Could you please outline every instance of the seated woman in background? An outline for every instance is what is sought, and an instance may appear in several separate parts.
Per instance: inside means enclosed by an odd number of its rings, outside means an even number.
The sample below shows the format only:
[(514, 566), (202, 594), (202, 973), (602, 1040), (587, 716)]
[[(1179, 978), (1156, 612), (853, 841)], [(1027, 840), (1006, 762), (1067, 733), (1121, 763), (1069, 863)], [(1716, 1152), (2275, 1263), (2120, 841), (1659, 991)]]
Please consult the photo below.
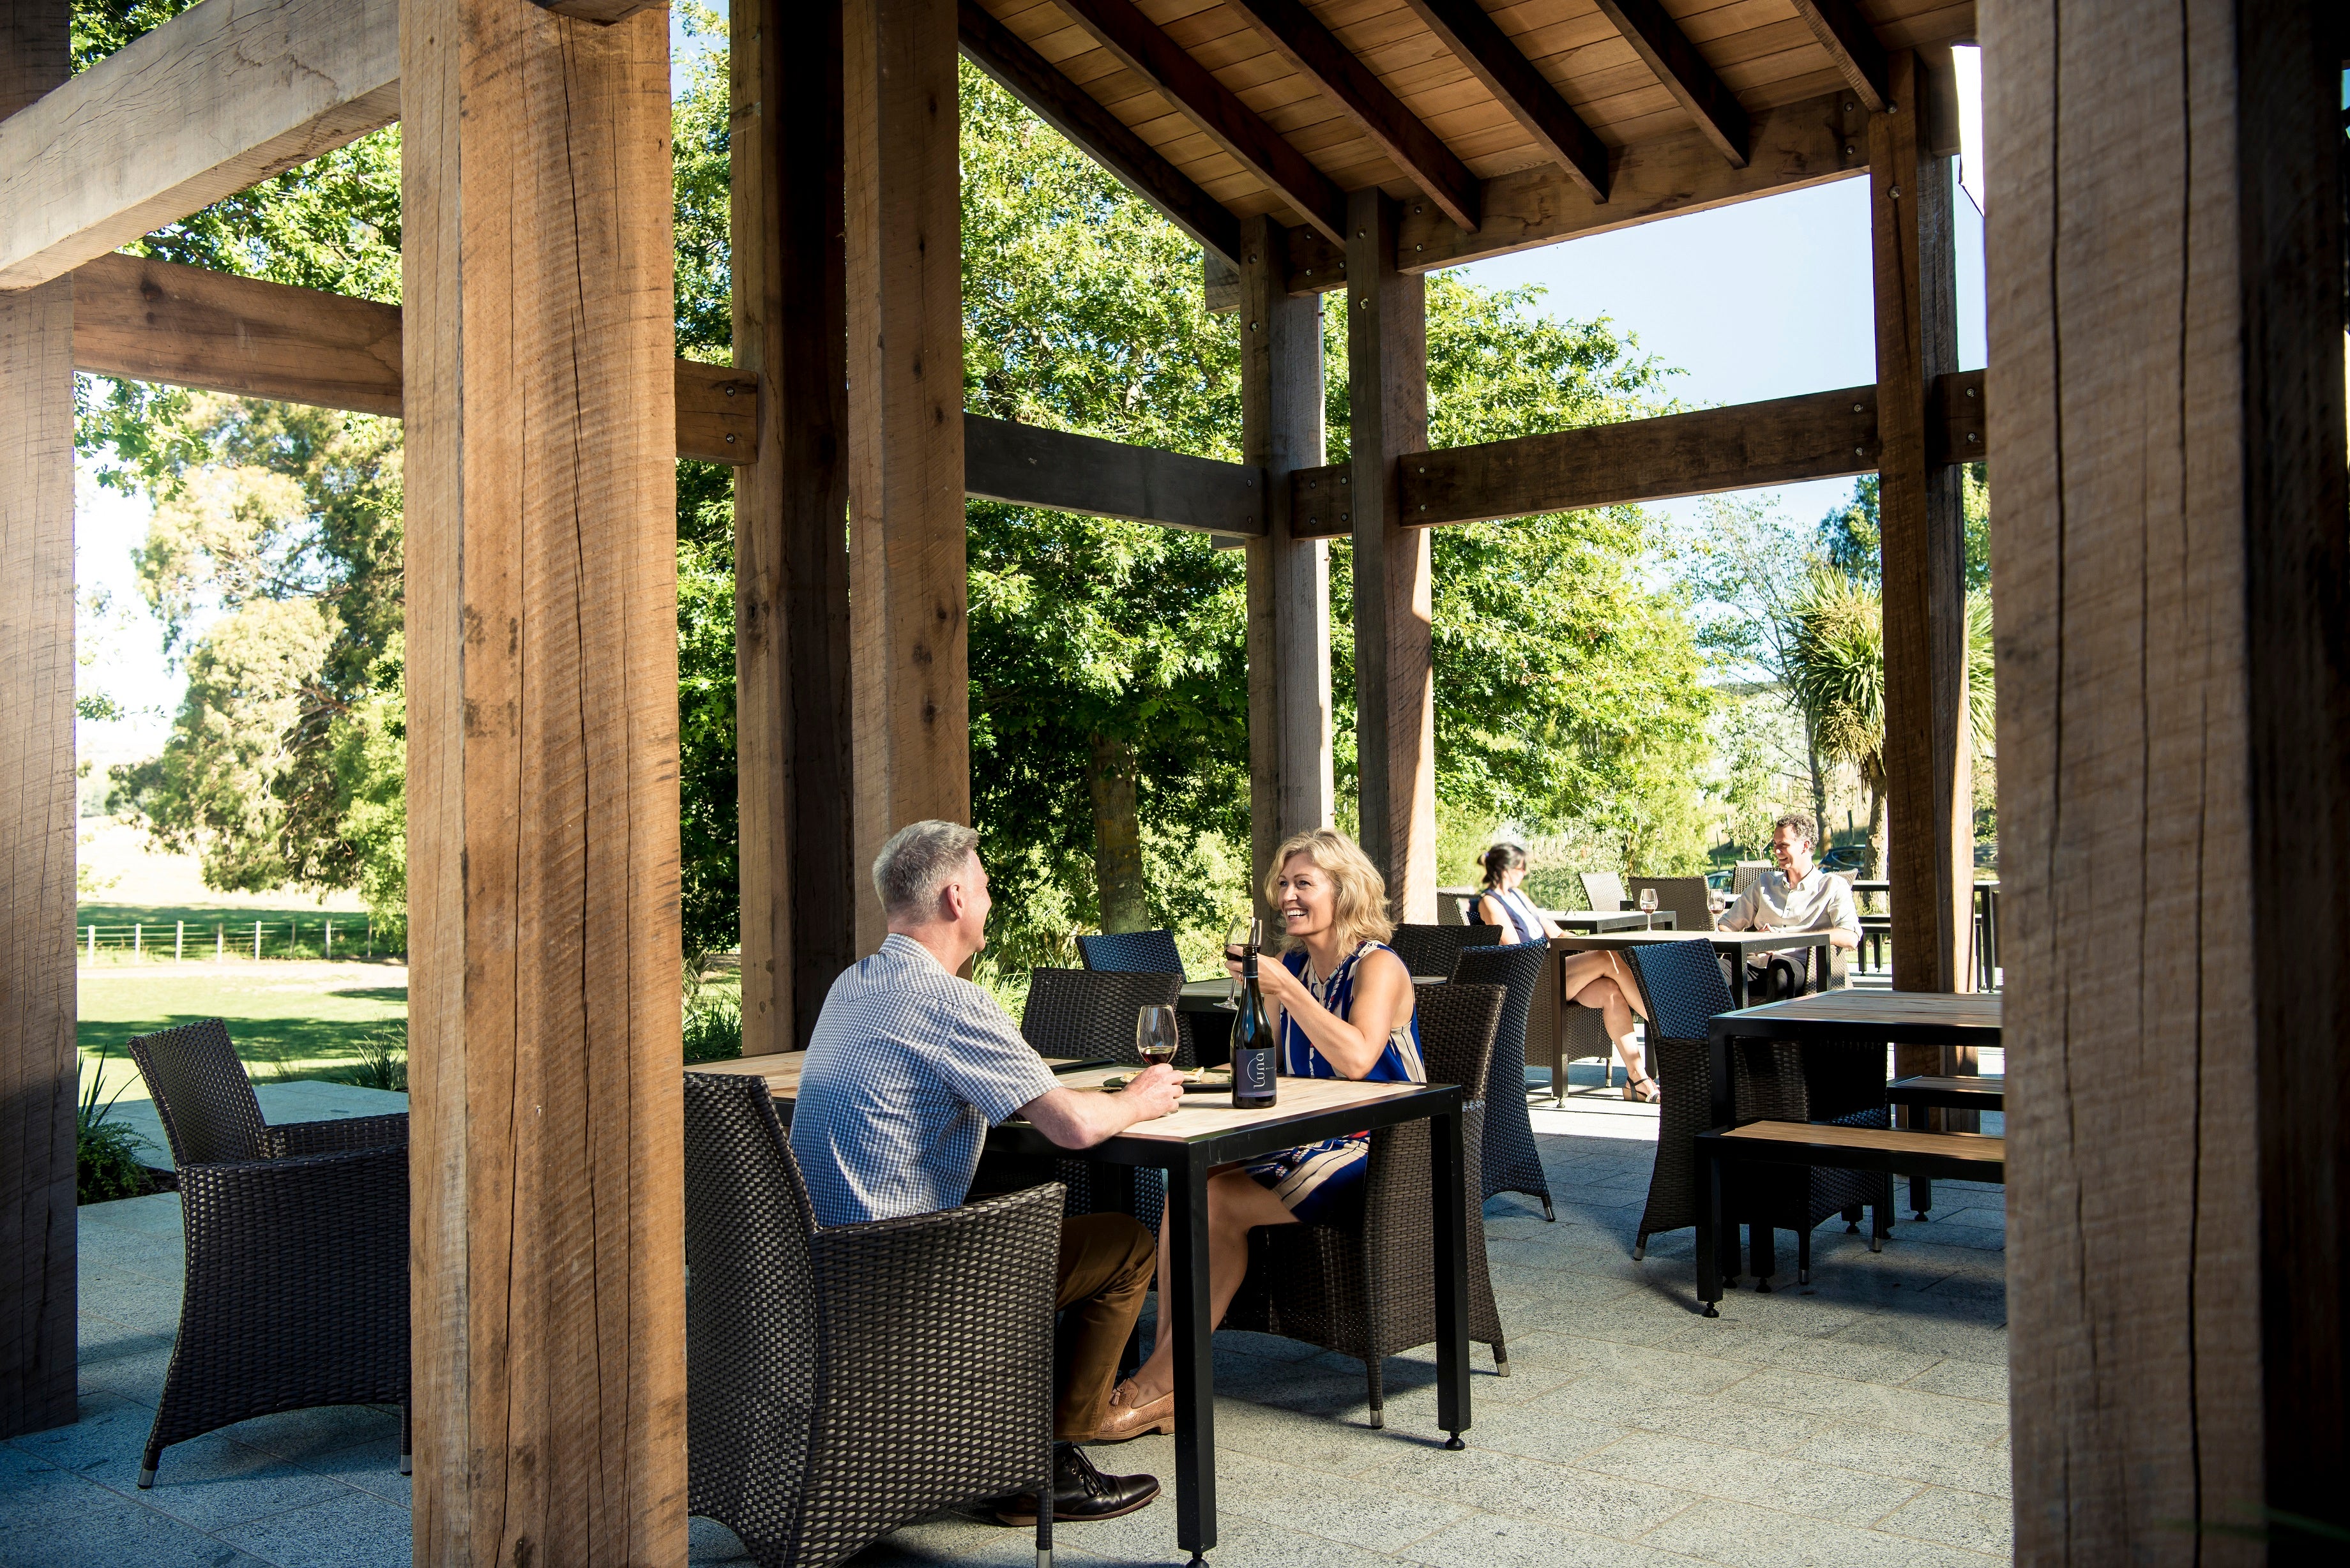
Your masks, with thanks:
[[(1280, 961), (1260, 963), (1259, 981), (1279, 1047), (1283, 1075), (1378, 1082), (1426, 1083), (1411, 975), (1386, 939), (1391, 932), (1384, 878), (1360, 849), (1344, 835), (1326, 828), (1295, 835), (1277, 850), (1263, 894), (1282, 919), (1282, 940), (1265, 945)], [(1300, 1223), (1349, 1223), (1361, 1210), (1370, 1137), (1365, 1131), (1284, 1150), (1213, 1171), (1207, 1181), (1211, 1321), (1219, 1324), (1245, 1275), (1251, 1229)], [(1134, 1376), (1113, 1390), (1107, 1428), (1122, 1438), (1173, 1430), (1173, 1315), (1162, 1308), (1154, 1352)], [(1166, 1230), (1162, 1220), (1159, 1277), (1162, 1302), (1169, 1300)]]
[[(1564, 965), (1564, 994), (1572, 1002), (1601, 1011), (1603, 1025), (1627, 1073), (1623, 1097), (1653, 1103), (1659, 1097), (1655, 1081), (1645, 1073), (1643, 1054), (1634, 1036), (1633, 1019), (1647, 1017), (1638, 987), (1620, 955), (1607, 950), (1569, 954)], [(1521, 888), (1528, 867), (1524, 851), (1513, 844), (1495, 844), (1484, 856), (1485, 888), (1471, 908), (1477, 923), (1500, 928), (1498, 942), (1506, 945), (1567, 934), (1536, 907)]]

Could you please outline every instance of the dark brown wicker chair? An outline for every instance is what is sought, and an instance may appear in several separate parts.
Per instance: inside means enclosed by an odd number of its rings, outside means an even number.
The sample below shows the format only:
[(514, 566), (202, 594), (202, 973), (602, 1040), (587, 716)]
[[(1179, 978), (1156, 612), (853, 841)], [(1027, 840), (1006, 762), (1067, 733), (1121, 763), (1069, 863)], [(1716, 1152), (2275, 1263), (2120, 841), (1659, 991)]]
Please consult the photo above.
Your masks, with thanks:
[(689, 1480), (689, 1511), (726, 1524), (765, 1568), (822, 1568), (846, 1560), (890, 1530), (942, 1507), (1011, 1491), (1035, 1490), (1044, 1507), (1035, 1530), (1040, 1563), (1050, 1551), (1054, 1310), (1061, 1194), (1050, 1185), (920, 1216), (819, 1230), (783, 1128), (763, 1083), (745, 1076), (687, 1074), (684, 1082)]
[[(1732, 1004), (1728, 987), (1710, 945), (1696, 941), (1665, 943), (1627, 950), (1649, 1009), (1647, 1059), (1661, 1090), (1659, 1137), (1650, 1187), (1632, 1254), (1640, 1260), (1649, 1236), (1698, 1223), (1696, 1135), (1711, 1125), (1708, 1033), (1711, 1018)], [(1862, 1054), (1823, 1052), (1807, 1056), (1792, 1044), (1762, 1043), (1731, 1053), (1734, 1119), (1819, 1120), (1855, 1126), (1887, 1127), (1881, 1063), (1871, 1083)], [(1799, 1281), (1808, 1282), (1811, 1232), (1824, 1220), (1839, 1213), (1856, 1229), (1865, 1206), (1875, 1206), (1872, 1251), (1889, 1230), (1892, 1200), (1891, 1179), (1871, 1173), (1825, 1168), (1775, 1168), (1752, 1173), (1728, 1219), (1752, 1229), (1751, 1266), (1762, 1291), (1775, 1269), (1773, 1231), (1785, 1228), (1797, 1232)], [(1736, 1278), (1735, 1259), (1725, 1257), (1725, 1278)]]
[(1636, 905), (1642, 889), (1656, 889), (1659, 911), (1670, 911), (1676, 916), (1676, 929), (1682, 931), (1711, 931), (1717, 928), (1704, 876), (1636, 877), (1632, 881), (1629, 906)]
[[(1176, 1004), (1184, 978), (1179, 973), (1040, 969), (1034, 971), (1021, 1025), (1024, 1036), (1042, 1055), (1109, 1060), (1138, 1067), (1142, 1065), (1136, 1039), (1137, 1016), (1142, 1006)], [(1070, 1215), (1107, 1210), (1129, 1213), (1156, 1234), (1163, 1210), (1164, 1178), (1161, 1172), (1081, 1161), (990, 1156), (981, 1179), (984, 1186), (1002, 1189), (1056, 1179), (1066, 1187)], [(1198, 1064), (1189, 1020), (1179, 1013), (1180, 1039), (1177, 1065), (1187, 1070)]]
[[(1372, 1428), (1383, 1427), (1383, 1360), (1436, 1340), (1429, 1124), (1420, 1120), (1373, 1131), (1361, 1226), (1352, 1231), (1315, 1225), (1262, 1228), (1253, 1232), (1250, 1273), (1223, 1325), (1280, 1334), (1364, 1361)], [(1444, 983), (1416, 988), (1423, 1056), (1430, 1083), (1483, 1083), (1507, 993), (1499, 986)], [(1474, 1103), (1462, 1115), (1467, 1189), (1470, 1339), (1491, 1345), (1500, 1376), (1509, 1376), (1506, 1347), (1492, 1289), (1475, 1173), (1480, 1168), (1483, 1106)]]
[(204, 1021), (132, 1039), (128, 1047), (148, 1085), (177, 1165), (184, 1231), (185, 1274), (179, 1329), (137, 1482), (151, 1487), (164, 1448), (256, 1416), (321, 1406), (371, 1403), (403, 1407), (400, 1472), (410, 1471), (408, 1118), (403, 1115), (267, 1126), (223, 1023)]
[(1081, 934), (1076, 939), (1086, 970), (1107, 972), (1172, 972), (1181, 977), (1184, 967), (1172, 933), (1162, 929), (1131, 932)]
[(1498, 937), (1497, 929), (1471, 924), (1467, 926), (1398, 924), (1388, 941), (1404, 961), (1409, 972), (1416, 978), (1440, 978), (1451, 975), (1459, 954), (1469, 947), (1492, 945)]
[(1489, 1075), (1478, 1092), (1484, 1104), (1482, 1198), (1490, 1199), (1506, 1190), (1539, 1199), (1546, 1220), (1555, 1220), (1553, 1199), (1534, 1141), (1525, 1095), (1525, 1050), (1529, 1023), (1541, 985), (1554, 974), (1553, 954), (1544, 943), (1520, 943), (1504, 946), (1475, 946), (1462, 949), (1449, 977), (1453, 983), (1503, 986), (1507, 995), (1492, 1048)]

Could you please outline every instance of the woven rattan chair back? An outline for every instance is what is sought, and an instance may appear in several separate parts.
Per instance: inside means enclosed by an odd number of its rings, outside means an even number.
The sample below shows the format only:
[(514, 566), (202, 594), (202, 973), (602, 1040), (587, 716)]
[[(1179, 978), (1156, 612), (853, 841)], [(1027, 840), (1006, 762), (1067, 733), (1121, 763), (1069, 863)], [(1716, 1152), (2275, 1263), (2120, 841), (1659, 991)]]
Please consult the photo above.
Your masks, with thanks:
[(1736, 863), (1733, 875), (1732, 896), (1742, 896), (1761, 877), (1762, 873), (1772, 867), (1769, 861), (1742, 861)]
[(1443, 978), (1451, 975), (1459, 954), (1468, 948), (1492, 945), (1499, 934), (1497, 928), (1472, 924), (1465, 926), (1411, 924), (1399, 924), (1394, 928), (1388, 943), (1405, 962), (1408, 971), (1416, 978)]
[(1613, 872), (1586, 872), (1579, 874), (1587, 908), (1595, 911), (1612, 912), (1625, 909), (1627, 902), (1624, 884), (1620, 876)]
[(1634, 1256), (1640, 1258), (1648, 1236), (1696, 1224), (1695, 1138), (1711, 1122), (1708, 1036), (1711, 1017), (1731, 1009), (1732, 1000), (1718, 960), (1709, 943), (1689, 940), (1637, 947), (1626, 950), (1648, 1007), (1647, 1057), (1648, 1071), (1658, 1081), (1660, 1098), (1659, 1142), (1647, 1203), (1638, 1229)]
[(146, 1082), (178, 1168), (266, 1158), (265, 1124), (251, 1084), (221, 1020), (204, 1020), (131, 1039), (127, 1047)]
[(1636, 877), (1632, 884), (1632, 898), (1637, 900), (1642, 888), (1656, 888), (1659, 909), (1672, 911), (1677, 918), (1676, 929), (1685, 931), (1709, 931), (1715, 929), (1705, 877), (1700, 876)]
[[(1183, 981), (1180, 972), (1140, 972), (1040, 969), (1034, 971), (1021, 1023), (1022, 1033), (1040, 1054), (1089, 1060), (1099, 1059), (1140, 1065), (1136, 1033), (1139, 1012), (1145, 1006), (1177, 1004)], [(1197, 1064), (1187, 1029), (1177, 1064), (1187, 1068)]]
[(1543, 981), (1553, 974), (1552, 954), (1546, 943), (1463, 948), (1450, 976), (1451, 984), (1502, 985), (1506, 997), (1496, 1032), (1487, 1081), (1480, 1095), (1486, 1102), (1481, 1196), (1489, 1199), (1503, 1191), (1513, 1191), (1540, 1200), (1547, 1219), (1555, 1217), (1552, 1198), (1534, 1142), (1525, 1096), (1525, 1063), (1528, 1026)]
[(1494, 1044), (1509, 998), (1506, 988), (1499, 984), (1451, 981), (1415, 985), (1415, 1017), (1419, 1026), (1422, 1058), (1430, 1084), (1459, 1084), (1467, 1087), (1471, 1103), (1483, 1103), (1494, 1054)]
[(1139, 931), (1078, 935), (1076, 941), (1086, 970), (1098, 971), (1184, 974), (1184, 966), (1172, 933), (1162, 929)]

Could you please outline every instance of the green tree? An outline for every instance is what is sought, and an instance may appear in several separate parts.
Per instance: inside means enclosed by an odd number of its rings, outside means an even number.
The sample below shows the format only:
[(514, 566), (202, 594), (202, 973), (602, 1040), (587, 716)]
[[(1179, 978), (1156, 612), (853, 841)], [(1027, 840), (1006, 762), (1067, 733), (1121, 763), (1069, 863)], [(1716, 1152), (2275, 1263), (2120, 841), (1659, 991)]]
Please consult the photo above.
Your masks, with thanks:
[[(1881, 569), (1881, 529), (1879, 520), (1879, 477), (1872, 473), (1856, 479), (1852, 497), (1823, 516), (1817, 530), (1819, 549), (1828, 566), (1865, 582), (1877, 582)], [(1988, 518), (1989, 504), (1985, 464), (1978, 461), (1962, 466), (1960, 480), (1966, 545), (1966, 585), (1969, 592), (1987, 591), (1991, 582)]]

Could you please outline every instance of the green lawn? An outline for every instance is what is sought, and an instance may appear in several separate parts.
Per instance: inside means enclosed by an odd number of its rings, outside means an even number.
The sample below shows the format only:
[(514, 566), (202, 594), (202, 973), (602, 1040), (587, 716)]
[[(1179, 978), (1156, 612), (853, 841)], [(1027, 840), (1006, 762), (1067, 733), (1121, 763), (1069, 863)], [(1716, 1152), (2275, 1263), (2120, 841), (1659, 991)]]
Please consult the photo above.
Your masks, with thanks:
[(240, 1055), (258, 1077), (356, 1061), (358, 1039), (369, 1033), (404, 1024), (408, 994), (406, 968), (393, 963), (339, 962), (125, 965), (85, 974), (79, 982), (78, 1042), (86, 1055), (108, 1048), (107, 1092), (137, 1076), (121, 1046), (135, 1034), (206, 1018), (224, 1019)]

